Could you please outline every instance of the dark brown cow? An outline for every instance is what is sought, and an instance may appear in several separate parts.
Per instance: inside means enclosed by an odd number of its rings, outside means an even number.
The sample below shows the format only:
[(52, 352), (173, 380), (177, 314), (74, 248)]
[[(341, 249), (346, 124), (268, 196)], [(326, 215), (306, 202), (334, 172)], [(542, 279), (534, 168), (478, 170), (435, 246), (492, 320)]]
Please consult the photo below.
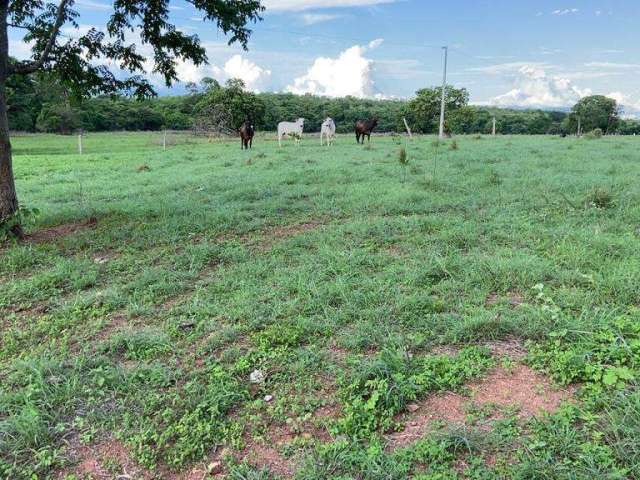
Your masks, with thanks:
[(251, 121), (246, 120), (239, 130), (241, 141), (241, 146), (243, 150), (252, 148), (252, 144), (253, 138), (255, 134), (255, 130), (254, 126)]
[[(365, 135), (370, 143), (370, 137), (372, 132), (376, 127), (378, 123), (378, 119), (376, 117), (366, 120), (358, 120), (355, 125), (355, 132), (358, 145), (360, 143), (364, 144)], [(360, 138), (362, 138), (362, 142), (360, 142)]]

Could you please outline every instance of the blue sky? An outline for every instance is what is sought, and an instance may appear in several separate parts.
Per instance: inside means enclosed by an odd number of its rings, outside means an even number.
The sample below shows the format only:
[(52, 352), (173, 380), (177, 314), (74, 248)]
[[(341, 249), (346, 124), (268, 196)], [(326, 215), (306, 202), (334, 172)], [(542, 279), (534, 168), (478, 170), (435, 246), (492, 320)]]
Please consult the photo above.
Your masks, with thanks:
[[(640, 110), (640, 57), (638, 25), (640, 18), (640, 3), (636, 0), (450, 0), (442, 2), (423, 0), (263, 0), (267, 8), (263, 22), (257, 24), (247, 52), (226, 45), (226, 40), (212, 25), (200, 21), (198, 14), (188, 3), (178, 0), (171, 3), (174, 20), (181, 29), (199, 36), (207, 48), (210, 64), (199, 68), (181, 64), (181, 77), (186, 81), (211, 76), (223, 80), (232, 76), (242, 76), (252, 90), (306, 92), (335, 96), (347, 94), (383, 97), (410, 97), (416, 89), (441, 83), (442, 55), (440, 45), (451, 46), (449, 76), (451, 83), (469, 88), (472, 102), (486, 104), (551, 107), (567, 106), (588, 93), (612, 95), (626, 105), (628, 111)], [(90, 25), (103, 26), (110, 4), (104, 0), (77, 0), (82, 29)], [(12, 32), (12, 46), (17, 57), (25, 51), (16, 32)], [(162, 89), (162, 93), (181, 92), (181, 86), (173, 90)]]

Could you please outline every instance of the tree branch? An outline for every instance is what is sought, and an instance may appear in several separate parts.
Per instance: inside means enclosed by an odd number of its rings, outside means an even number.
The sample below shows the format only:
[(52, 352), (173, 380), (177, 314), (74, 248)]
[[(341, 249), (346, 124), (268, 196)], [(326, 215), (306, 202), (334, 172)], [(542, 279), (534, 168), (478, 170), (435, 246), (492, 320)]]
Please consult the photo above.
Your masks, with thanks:
[(34, 61), (17, 63), (10, 67), (10, 73), (27, 74), (32, 73), (42, 68), (47, 60), (59, 34), (60, 29), (64, 23), (66, 10), (70, 0), (60, 0), (60, 2), (57, 9), (56, 18), (47, 42), (43, 51), (39, 59)]

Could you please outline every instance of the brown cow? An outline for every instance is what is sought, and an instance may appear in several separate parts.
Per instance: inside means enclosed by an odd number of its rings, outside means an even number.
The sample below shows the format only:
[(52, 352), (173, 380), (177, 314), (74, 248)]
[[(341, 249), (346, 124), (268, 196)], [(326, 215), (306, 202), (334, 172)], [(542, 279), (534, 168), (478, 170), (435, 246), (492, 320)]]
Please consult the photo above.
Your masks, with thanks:
[(243, 150), (252, 148), (252, 141), (255, 134), (255, 128), (251, 121), (246, 120), (239, 130), (241, 141), (241, 147)]
[(365, 121), (361, 120), (358, 120), (355, 125), (355, 131), (357, 142), (360, 145), (360, 138), (362, 138), (362, 145), (364, 142), (365, 135), (370, 143), (371, 132), (375, 129), (378, 124), (378, 119), (375, 117)]

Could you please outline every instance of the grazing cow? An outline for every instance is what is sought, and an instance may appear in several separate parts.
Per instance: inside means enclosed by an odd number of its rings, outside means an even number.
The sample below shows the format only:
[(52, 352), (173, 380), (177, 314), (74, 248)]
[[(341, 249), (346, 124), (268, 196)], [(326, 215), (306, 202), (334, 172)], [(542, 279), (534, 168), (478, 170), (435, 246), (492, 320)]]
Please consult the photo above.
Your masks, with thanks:
[(252, 141), (254, 137), (255, 133), (255, 128), (251, 121), (247, 120), (243, 124), (239, 130), (241, 141), (241, 147), (243, 150), (252, 148)]
[(357, 142), (360, 145), (360, 138), (362, 138), (362, 145), (364, 142), (365, 135), (370, 143), (371, 134), (378, 124), (378, 119), (374, 117), (365, 121), (361, 120), (358, 120), (355, 125), (355, 131)]
[(335, 138), (336, 128), (334, 120), (329, 117), (321, 124), (321, 135), (320, 133), (321, 146), (324, 145), (324, 137), (327, 141), (327, 146), (332, 145)]
[(283, 136), (287, 135), (295, 138), (296, 144), (299, 144), (300, 140), (301, 140), (304, 127), (304, 118), (300, 118), (293, 122), (280, 122), (278, 125), (278, 136), (279, 146), (282, 147), (282, 140)]

